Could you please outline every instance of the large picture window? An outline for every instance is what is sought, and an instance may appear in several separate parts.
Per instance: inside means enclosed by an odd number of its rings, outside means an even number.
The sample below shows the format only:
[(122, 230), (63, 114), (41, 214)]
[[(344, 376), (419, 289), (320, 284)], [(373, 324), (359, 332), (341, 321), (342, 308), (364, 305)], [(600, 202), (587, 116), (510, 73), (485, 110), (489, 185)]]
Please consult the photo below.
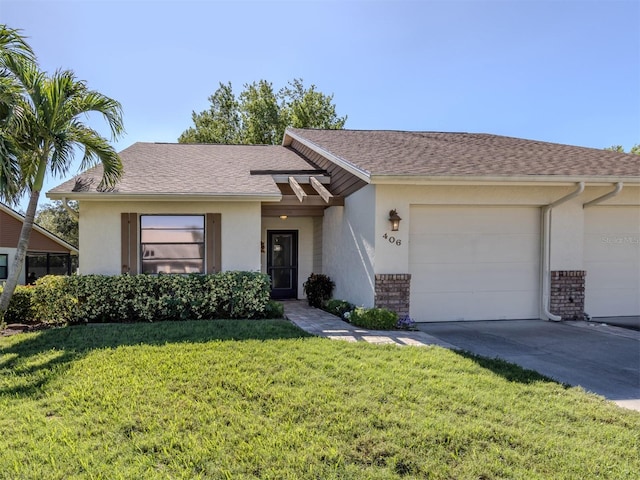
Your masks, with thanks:
[(146, 274), (171, 273), (204, 273), (205, 269), (205, 215), (140, 215), (141, 260), (142, 272)]

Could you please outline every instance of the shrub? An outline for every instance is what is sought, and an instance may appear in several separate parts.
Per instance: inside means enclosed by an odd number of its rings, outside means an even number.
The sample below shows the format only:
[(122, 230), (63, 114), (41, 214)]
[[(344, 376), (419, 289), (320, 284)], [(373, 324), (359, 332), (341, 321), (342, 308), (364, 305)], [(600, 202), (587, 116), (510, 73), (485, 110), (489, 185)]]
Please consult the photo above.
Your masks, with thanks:
[(280, 302), (275, 301), (270, 299), (266, 306), (263, 317), (267, 319), (280, 319), (284, 317), (284, 305)]
[(369, 309), (358, 307), (351, 314), (349, 318), (350, 322), (354, 325), (363, 328), (379, 330), (391, 330), (395, 328), (398, 320), (398, 316), (395, 312), (382, 308), (371, 308)]
[(77, 299), (73, 321), (92, 322), (122, 322), (200, 319), (238, 318), (262, 318), (269, 300), (270, 290), (269, 276), (255, 272), (228, 271), (210, 275), (121, 275), (113, 276), (91, 275), (68, 277), (69, 293)]
[(229, 271), (210, 276), (215, 282), (214, 287), (215, 294), (221, 308), (217, 312), (217, 318), (257, 318), (262, 317), (267, 304), (270, 298), (270, 279), (267, 275), (259, 273), (236, 271)]
[(68, 277), (52, 275), (48, 275), (38, 279), (32, 288), (32, 302), (35, 318), (40, 321), (53, 325), (60, 325), (68, 323), (72, 321), (75, 308), (78, 300), (69, 292), (68, 285)]
[(329, 277), (323, 274), (316, 274), (312, 273), (303, 285), (305, 294), (307, 295), (308, 303), (311, 307), (322, 308), (324, 302), (330, 298), (335, 284)]
[(335, 299), (329, 299), (324, 305), (322, 309), (345, 320), (345, 314), (352, 311), (356, 307), (347, 301)]
[[(26, 323), (34, 321), (34, 312), (32, 304), (32, 297), (33, 291), (32, 287), (18, 285), (15, 290), (7, 309), (2, 320), (6, 323)], [(0, 288), (0, 293), (2, 292), (2, 288)], [(3, 323), (1, 320), (0, 324)]]

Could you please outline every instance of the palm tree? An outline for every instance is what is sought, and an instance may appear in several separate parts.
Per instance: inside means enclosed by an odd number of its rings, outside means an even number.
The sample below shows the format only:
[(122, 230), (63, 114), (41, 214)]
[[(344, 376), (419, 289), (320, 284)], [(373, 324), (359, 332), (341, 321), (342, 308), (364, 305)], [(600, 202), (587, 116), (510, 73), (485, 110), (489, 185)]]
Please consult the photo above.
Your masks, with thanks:
[(5, 25), (0, 25), (0, 199), (9, 203), (14, 203), (20, 196), (22, 188), (19, 181), (20, 173), (17, 148), (12, 135), (12, 126), (21, 121), (20, 111), (17, 107), (21, 100), (24, 90), (12, 73), (4, 67), (5, 59), (10, 58), (17, 58), (26, 63), (35, 62), (35, 57), (32, 50), (21, 35), (19, 30), (9, 28)]
[(29, 193), (30, 197), (11, 270), (0, 300), (0, 312), (5, 312), (17, 284), (26, 253), (41, 190), (47, 173), (57, 176), (63, 176), (69, 172), (76, 147), (84, 151), (80, 168), (85, 169), (99, 162), (103, 165), (103, 177), (99, 188), (113, 186), (122, 175), (121, 159), (109, 142), (96, 131), (82, 122), (84, 115), (93, 112), (101, 114), (108, 124), (114, 139), (123, 133), (121, 105), (116, 101), (98, 92), (87, 89), (86, 82), (77, 80), (73, 72), (68, 70), (59, 70), (50, 76), (40, 71), (35, 63), (14, 55), (2, 55), (0, 67), (23, 89), (19, 100), (14, 106), (16, 113), (7, 129), (17, 150), (17, 164), (19, 168), (19, 175), (15, 183), (24, 186)]

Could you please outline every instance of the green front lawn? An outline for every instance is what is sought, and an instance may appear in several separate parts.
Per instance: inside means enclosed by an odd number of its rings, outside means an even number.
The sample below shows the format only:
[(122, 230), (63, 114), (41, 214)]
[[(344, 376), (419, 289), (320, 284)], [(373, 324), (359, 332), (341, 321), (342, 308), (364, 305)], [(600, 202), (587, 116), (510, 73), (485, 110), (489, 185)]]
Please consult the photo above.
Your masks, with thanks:
[(625, 410), (577, 388), (568, 388), (503, 362), (468, 357), (443, 349), (354, 344), (310, 337), (284, 321), (189, 322), (79, 326), (0, 338), (0, 479), (70, 479), (77, 478), (134, 479), (261, 478), (284, 479), (440, 478), (445, 479), (541, 478), (558, 479), (636, 479), (640, 470), (640, 413)]

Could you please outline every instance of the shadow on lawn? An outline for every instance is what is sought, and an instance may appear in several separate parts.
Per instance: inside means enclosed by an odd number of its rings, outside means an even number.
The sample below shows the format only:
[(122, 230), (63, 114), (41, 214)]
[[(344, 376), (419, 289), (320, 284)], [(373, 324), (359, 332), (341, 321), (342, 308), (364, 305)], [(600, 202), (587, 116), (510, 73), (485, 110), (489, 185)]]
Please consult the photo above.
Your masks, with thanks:
[(530, 384), (538, 382), (550, 382), (569, 387), (569, 385), (563, 384), (549, 377), (543, 375), (533, 370), (523, 368), (517, 365), (498, 358), (487, 358), (467, 351), (459, 350), (454, 350), (455, 353), (465, 358), (472, 360), (483, 368), (487, 369), (511, 382), (516, 382), (524, 384)]
[[(117, 324), (90, 324), (48, 329), (32, 334), (20, 334), (9, 338), (7, 346), (0, 346), (0, 396), (36, 396), (43, 386), (68, 368), (71, 362), (80, 358), (92, 350), (106, 348), (116, 348), (122, 346), (147, 345), (158, 346), (174, 343), (204, 343), (212, 341), (232, 341), (294, 339), (312, 336), (285, 320), (216, 320), (212, 321), (188, 321)], [(1, 377), (6, 374), (11, 375), (11, 387), (1, 387), (5, 383)]]

